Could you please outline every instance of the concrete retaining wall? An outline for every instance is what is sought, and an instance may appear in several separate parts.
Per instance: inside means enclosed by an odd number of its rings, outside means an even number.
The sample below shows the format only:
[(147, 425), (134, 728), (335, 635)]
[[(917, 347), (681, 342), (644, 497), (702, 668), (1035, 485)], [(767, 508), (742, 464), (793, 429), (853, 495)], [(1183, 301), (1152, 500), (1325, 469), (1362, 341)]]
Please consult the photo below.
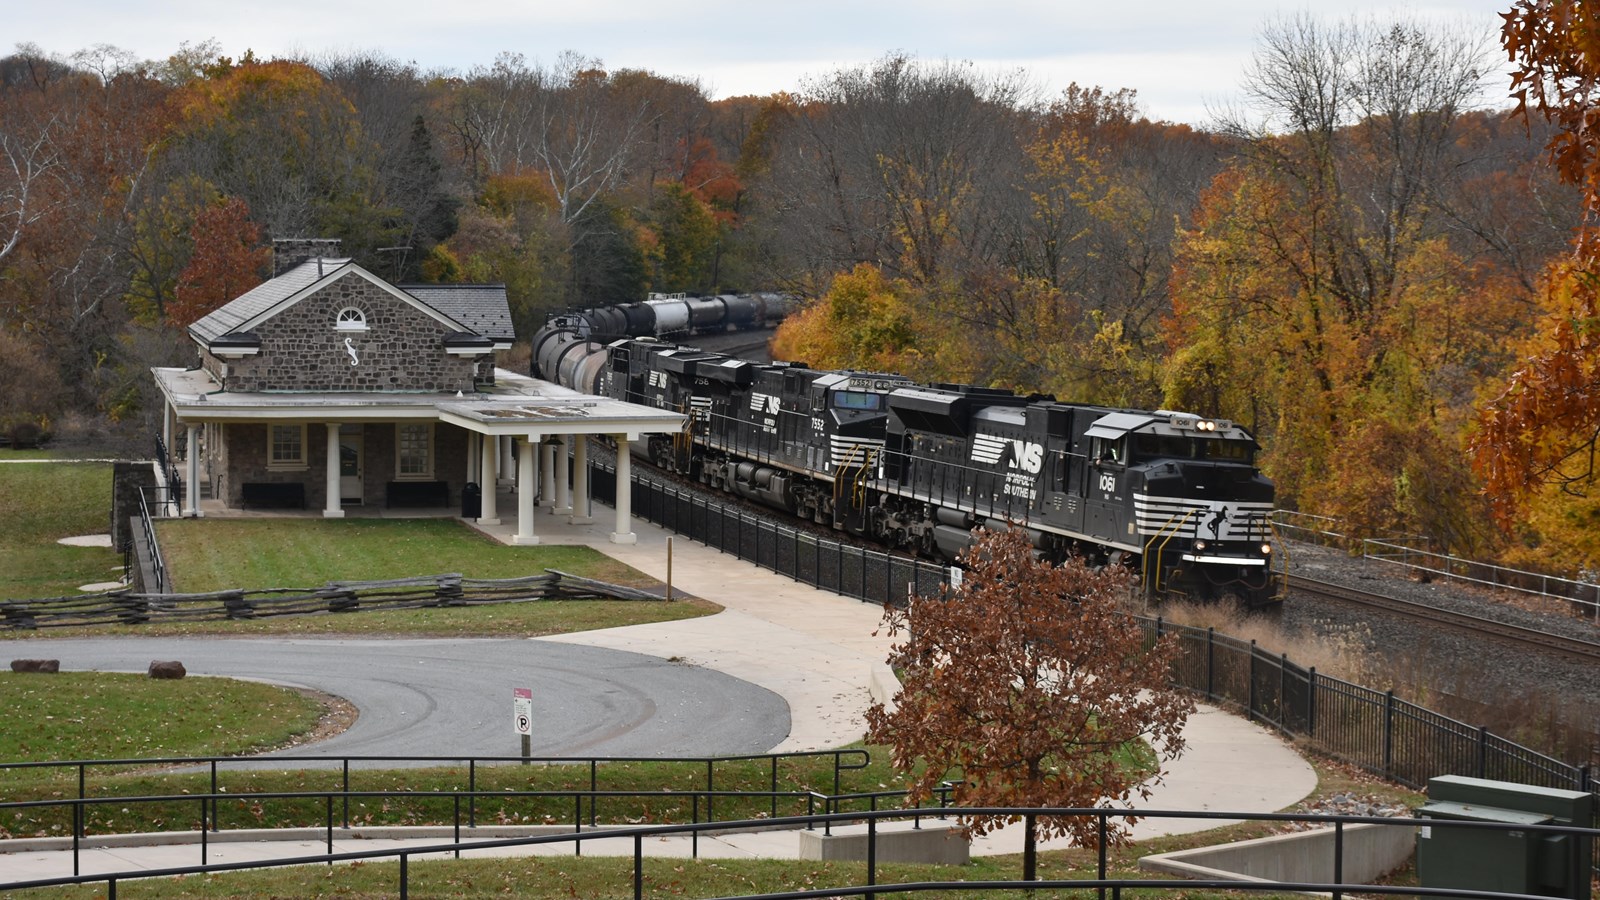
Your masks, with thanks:
[[(1335, 831), (1332, 827), (1146, 857), (1140, 859), (1140, 870), (1163, 872), (1196, 879), (1237, 878), (1242, 880), (1332, 883)], [(1359, 824), (1344, 827), (1342, 879), (1345, 883), (1360, 884), (1372, 882), (1406, 864), (1415, 850), (1416, 826), (1412, 820), (1397, 820), (1397, 825)]]
[[(945, 821), (923, 823), (921, 828), (915, 828), (911, 822), (879, 823), (876, 834), (876, 861), (881, 862), (898, 862), (964, 865), (970, 862), (970, 844), (961, 827)], [(832, 828), (832, 834), (825, 835), (822, 830), (799, 831), (799, 858), (805, 860), (863, 860), (867, 859), (868, 835), (866, 824)]]

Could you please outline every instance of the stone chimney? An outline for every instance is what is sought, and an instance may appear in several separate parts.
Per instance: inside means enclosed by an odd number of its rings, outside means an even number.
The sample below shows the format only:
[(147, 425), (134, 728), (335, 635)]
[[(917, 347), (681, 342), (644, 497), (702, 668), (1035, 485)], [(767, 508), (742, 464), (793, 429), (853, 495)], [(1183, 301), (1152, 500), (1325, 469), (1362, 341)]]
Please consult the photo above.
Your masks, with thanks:
[(316, 238), (279, 238), (273, 240), (273, 277), (276, 277), (304, 262), (318, 258), (338, 258), (341, 251), (341, 243), (340, 239)]

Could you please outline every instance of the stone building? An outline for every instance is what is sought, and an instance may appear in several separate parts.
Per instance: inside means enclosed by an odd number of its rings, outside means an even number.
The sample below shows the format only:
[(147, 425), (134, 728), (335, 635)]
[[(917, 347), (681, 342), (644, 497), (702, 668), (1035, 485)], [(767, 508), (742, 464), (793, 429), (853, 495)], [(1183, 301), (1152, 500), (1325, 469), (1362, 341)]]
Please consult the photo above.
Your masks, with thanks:
[[(477, 518), (497, 520), (496, 488), (527, 484), (517, 500), (556, 503), (568, 480), (537, 474), (540, 467), (581, 474), (584, 442), (574, 436), (600, 434), (633, 441), (643, 434), (682, 429), (682, 415), (585, 395), (494, 367), (494, 352), (510, 348), (515, 336), (503, 285), (394, 285), (338, 254), (337, 241), (296, 239), (274, 242), (274, 277), (195, 322), (187, 331), (200, 352), (193, 368), (153, 370), (167, 404), (163, 430), (169, 447), (181, 428), (187, 465), (185, 515), (200, 516), (202, 494), (229, 511), (271, 507), (319, 510), (328, 518), (392, 508), (460, 508), (471, 484), (482, 496)], [(558, 458), (579, 457), (578, 468), (555, 464)], [(531, 521), (518, 534), (532, 543)], [(632, 535), (619, 513), (619, 535)]]

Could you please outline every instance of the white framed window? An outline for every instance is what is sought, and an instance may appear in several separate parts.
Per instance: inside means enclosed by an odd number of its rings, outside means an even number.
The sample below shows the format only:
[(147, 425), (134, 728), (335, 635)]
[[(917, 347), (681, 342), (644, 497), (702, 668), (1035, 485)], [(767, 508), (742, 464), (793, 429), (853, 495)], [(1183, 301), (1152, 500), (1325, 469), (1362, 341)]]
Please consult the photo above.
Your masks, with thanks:
[(269, 424), (268, 429), (267, 463), (269, 469), (302, 469), (306, 467), (305, 449), (306, 445), (306, 426), (302, 424)]
[(433, 423), (402, 423), (396, 425), (396, 480), (432, 480), (434, 467), (433, 438)]
[(364, 313), (361, 309), (353, 307), (346, 307), (337, 313), (335, 319), (335, 327), (337, 331), (367, 331), (368, 327)]

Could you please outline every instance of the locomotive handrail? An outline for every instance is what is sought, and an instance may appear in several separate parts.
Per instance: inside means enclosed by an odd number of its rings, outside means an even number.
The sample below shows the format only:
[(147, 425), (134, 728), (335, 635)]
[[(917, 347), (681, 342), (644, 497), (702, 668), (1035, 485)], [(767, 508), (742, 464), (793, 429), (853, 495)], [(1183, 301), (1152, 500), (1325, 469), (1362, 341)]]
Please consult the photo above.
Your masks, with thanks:
[[(1161, 568), (1159, 561), (1169, 541), (1179, 533), (1178, 530), (1190, 517), (1198, 514), (1198, 510), (1187, 510), (1170, 517), (1146, 543), (1142, 561), (1141, 585), (1148, 593), (1152, 588), (1150, 583), (1151, 563), (1153, 557), (1156, 561), (1154, 590), (1159, 592), (1161, 588), (1160, 580)], [(1153, 554), (1151, 549), (1158, 539), (1162, 541)], [(1169, 532), (1168, 526), (1172, 526)]]

